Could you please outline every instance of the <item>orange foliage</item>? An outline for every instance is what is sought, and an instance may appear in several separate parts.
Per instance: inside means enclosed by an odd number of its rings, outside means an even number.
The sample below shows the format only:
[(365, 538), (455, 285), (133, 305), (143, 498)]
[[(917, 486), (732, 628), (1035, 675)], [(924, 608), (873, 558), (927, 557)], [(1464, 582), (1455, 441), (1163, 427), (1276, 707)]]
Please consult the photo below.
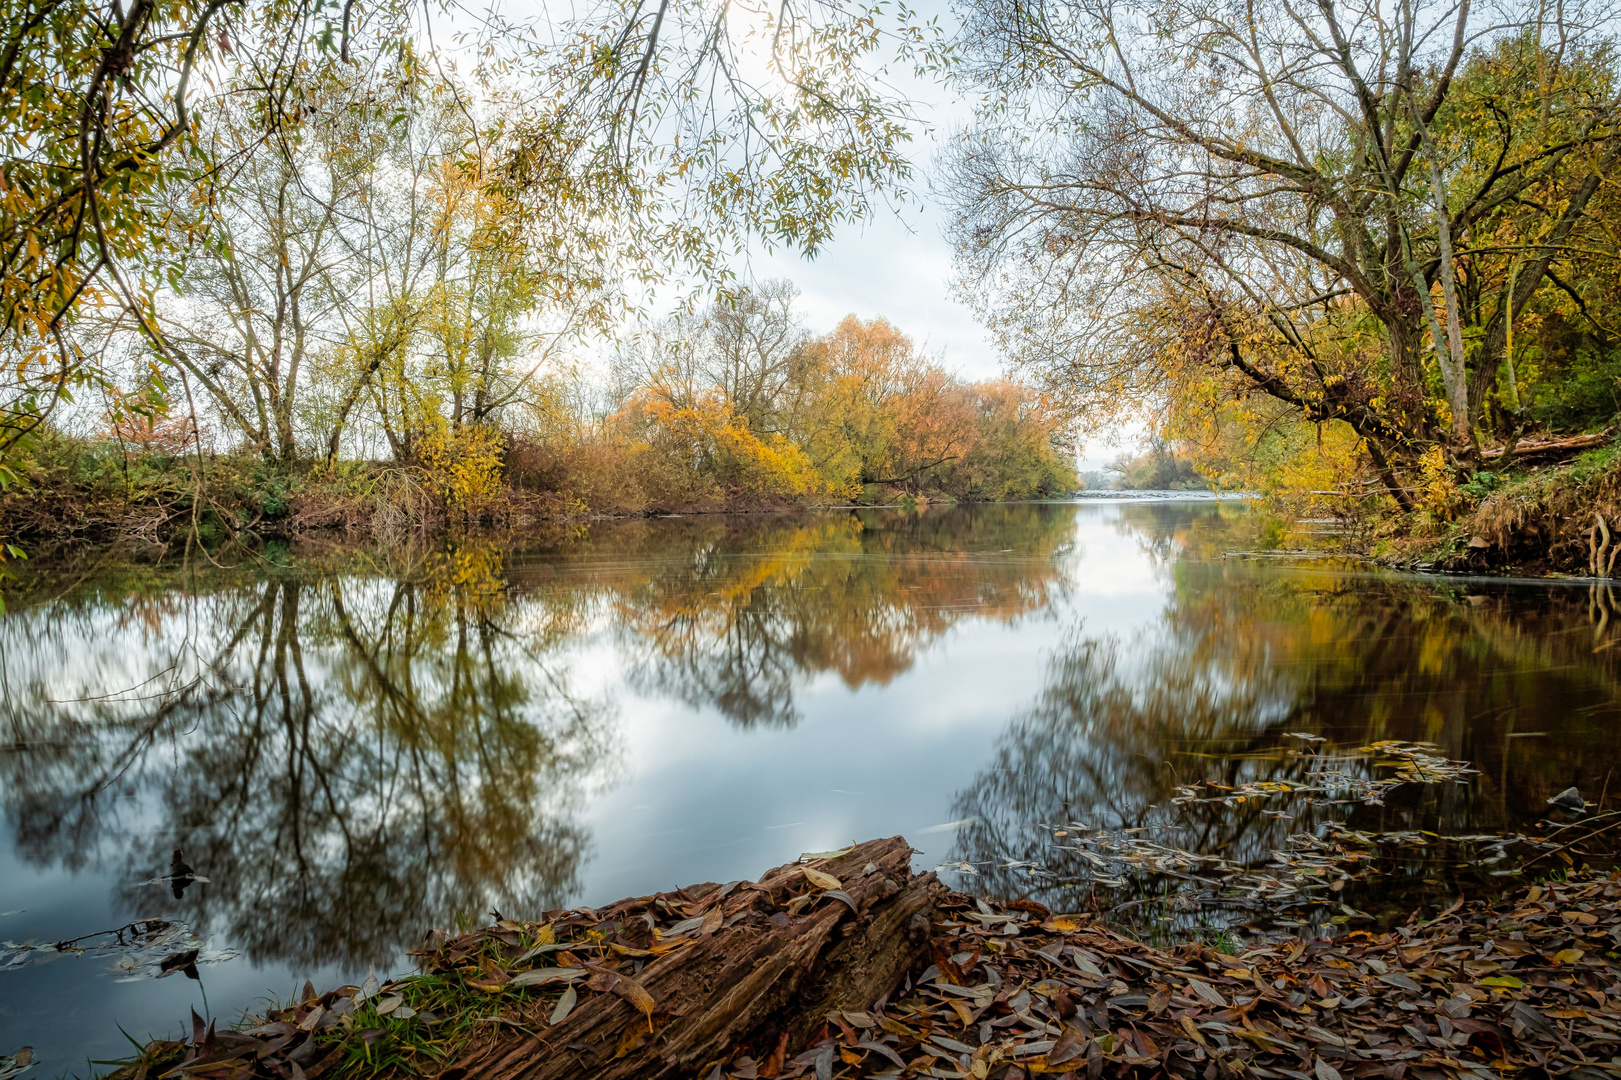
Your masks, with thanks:
[(171, 456), (184, 454), (194, 445), (197, 429), (195, 422), (189, 417), (158, 417), (147, 415), (129, 415), (116, 419), (110, 427), (110, 436), (124, 444), (126, 448), (135, 452)]

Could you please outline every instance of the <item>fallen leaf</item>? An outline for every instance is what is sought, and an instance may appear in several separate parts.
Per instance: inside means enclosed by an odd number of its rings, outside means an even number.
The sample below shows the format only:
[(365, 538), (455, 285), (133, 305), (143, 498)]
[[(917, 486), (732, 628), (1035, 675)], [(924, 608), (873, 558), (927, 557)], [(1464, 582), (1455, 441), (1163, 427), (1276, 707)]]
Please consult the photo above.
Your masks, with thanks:
[(497, 992), (513, 981), (507, 973), (495, 965), (492, 960), (486, 959), (482, 970), (475, 975), (466, 977), (465, 981), (469, 987), (487, 992)]
[(548, 1021), (549, 1025), (557, 1025), (565, 1020), (576, 1004), (578, 996), (573, 985), (569, 985), (565, 989)]
[(510, 979), (509, 985), (513, 987), (528, 987), (545, 985), (555, 982), (571, 982), (586, 975), (586, 969), (574, 967), (549, 967), (522, 972)]
[(825, 890), (837, 890), (842, 889), (842, 883), (834, 876), (825, 872), (809, 867), (804, 867), (805, 877), (814, 885)]
[(1405, 975), (1395, 972), (1391, 972), (1377, 976), (1380, 982), (1414, 993), (1422, 993), (1422, 988), (1416, 981)]
[(648, 1020), (648, 1030), (652, 1031), (652, 1017), (656, 1004), (655, 1000), (645, 987), (632, 978), (615, 972), (601, 971), (598, 975), (605, 976), (605, 988), (625, 1000), (635, 1008), (645, 1014)]
[(1216, 990), (1207, 984), (1195, 979), (1188, 979), (1189, 985), (1197, 995), (1210, 1003), (1222, 1008), (1228, 1007), (1228, 1001)]
[(853, 898), (844, 890), (835, 888), (829, 889), (824, 893), (825, 897), (836, 899), (842, 902), (848, 906), (851, 912), (859, 916), (860, 912), (858, 906)]

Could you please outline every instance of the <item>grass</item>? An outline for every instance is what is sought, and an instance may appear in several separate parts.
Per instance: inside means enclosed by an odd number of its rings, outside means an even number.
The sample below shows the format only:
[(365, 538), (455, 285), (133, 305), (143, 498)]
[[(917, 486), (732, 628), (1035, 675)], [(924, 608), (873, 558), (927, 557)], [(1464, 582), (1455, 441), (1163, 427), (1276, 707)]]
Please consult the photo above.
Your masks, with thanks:
[[(1601, 514), (1613, 537), (1610, 551), (1621, 545), (1621, 447), (1621, 443), (1585, 452), (1565, 464), (1500, 473), (1478, 471), (1456, 488), (1461, 506), (1450, 520), (1431, 520), (1408, 539), (1386, 538), (1379, 553), (1404, 563), (1419, 562), (1450, 570), (1493, 570), (1516, 569), (1584, 574), (1589, 573), (1589, 532)], [(1413, 523), (1393, 524), (1405, 533)]]
[[(484, 947), (451, 970), (420, 972), (383, 985), (334, 1025), (314, 1035), (315, 1051), (302, 1062), (304, 1074), (315, 1080), (344, 1080), (356, 1077), (414, 1077), (437, 1074), (494, 1025), (531, 1032), (530, 1015), (548, 1015), (562, 991), (560, 987), (482, 990), (467, 981), (488, 963), (511, 963), (500, 954), (501, 942), (485, 938)], [(130, 1059), (93, 1063), (117, 1067), (104, 1080), (149, 1080), (173, 1069), (194, 1049), (183, 1041), (158, 1041), (139, 1047)], [(350, 996), (358, 989), (350, 985), (316, 996), (310, 988), (302, 1001), (275, 1004), (260, 1015), (245, 1017), (237, 1029), (248, 1033), (261, 1025), (279, 1021), (296, 1024), (310, 1015), (316, 1002), (330, 1006)], [(382, 1015), (378, 1006), (396, 996), (414, 1013), (402, 1017), (397, 1007)]]

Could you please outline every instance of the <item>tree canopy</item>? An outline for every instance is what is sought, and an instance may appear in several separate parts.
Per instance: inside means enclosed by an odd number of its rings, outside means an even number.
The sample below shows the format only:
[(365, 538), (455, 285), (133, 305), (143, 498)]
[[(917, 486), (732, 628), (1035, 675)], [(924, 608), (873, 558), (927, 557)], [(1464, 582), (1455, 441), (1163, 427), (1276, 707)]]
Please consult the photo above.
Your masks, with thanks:
[(1615, 11), (1604, 3), (1479, 5), (1411, 3), (1170, 0), (1148, 3), (968, 0), (958, 84), (978, 95), (977, 121), (948, 156), (945, 181), (968, 292), (1008, 349), (1081, 408), (1116, 413), (1143, 402), (1174, 414), (1233, 400), (1273, 400), (1307, 423), (1348, 425), (1399, 499), (1407, 495), (1394, 470), (1438, 447), (1469, 454), (1481, 428), (1513, 432), (1524, 419), (1510, 343), (1514, 325), (1554, 290), (1574, 300), (1574, 316), (1604, 334), (1593, 300), (1611, 302), (1616, 252), (1611, 186), (1618, 161)]
[[(152, 414), (177, 393), (204, 392), (257, 442), (284, 454), (308, 310), (342, 303), (350, 368), (376, 373), (407, 326), (437, 335), (455, 408), (480, 413), (513, 389), (491, 383), (489, 358), (512, 347), (523, 315), (557, 308), (602, 325), (614, 307), (603, 287), (620, 275), (655, 282), (677, 267), (700, 282), (726, 279), (729, 254), (751, 237), (813, 253), (838, 222), (866, 214), (873, 196), (905, 192), (910, 105), (880, 77), (883, 61), (933, 64), (933, 31), (857, 0), (766, 7), (699, 0), (603, 4), (541, 14), (528, 25), (454, 10), (348, 0), (18, 0), (7, 5), (0, 54), (0, 343), (7, 373), (0, 411), (0, 479), (11, 480), (10, 456), (59, 406), (89, 385), (114, 395), (121, 410)], [(387, 222), (373, 213), (403, 149), (433, 158)], [(133, 385), (109, 370), (109, 333), (135, 334), (147, 374)], [(186, 298), (230, 297), (236, 308), (228, 327), (199, 320)], [(428, 288), (399, 292), (431, 247), (449, 275)], [(430, 39), (435, 19), (468, 37), (463, 66)], [(339, 417), (370, 389), (359, 378), (329, 406)]]

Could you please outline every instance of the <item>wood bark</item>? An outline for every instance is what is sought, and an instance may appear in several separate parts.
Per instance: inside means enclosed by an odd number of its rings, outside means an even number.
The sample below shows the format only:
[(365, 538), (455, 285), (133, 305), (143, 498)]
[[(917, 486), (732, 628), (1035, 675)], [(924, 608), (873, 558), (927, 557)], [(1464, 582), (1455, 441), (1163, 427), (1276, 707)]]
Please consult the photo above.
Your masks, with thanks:
[(1482, 464), (1494, 463), (1501, 459), (1512, 449), (1512, 460), (1517, 463), (1539, 462), (1544, 463), (1560, 461), (1585, 451), (1608, 445), (1614, 438), (1613, 433), (1607, 430), (1561, 439), (1538, 441), (1520, 441), (1509, 446), (1485, 449), (1479, 454)]
[[(901, 836), (859, 844), (838, 858), (779, 866), (754, 883), (692, 886), (675, 894), (710, 911), (716, 926), (695, 944), (652, 960), (639, 970), (600, 971), (593, 981), (597, 988), (616, 991), (585, 997), (565, 1021), (548, 1028), (542, 1016), (526, 1031), (503, 1026), (498, 1035), (474, 1046), (441, 1075), (439, 1080), (553, 1080), (588, 1076), (598, 1080), (700, 1075), (740, 1051), (766, 1059), (782, 1047), (799, 1047), (831, 1010), (864, 1010), (892, 992), (927, 953), (931, 915), (946, 891), (933, 874), (911, 875), (909, 846)], [(635, 917), (659, 897), (622, 902), (600, 913), (602, 926)], [(653, 998), (651, 1016), (630, 1004), (639, 994), (615, 983), (626, 976)], [(844, 888), (832, 891), (809, 880), (806, 868), (836, 877)]]

